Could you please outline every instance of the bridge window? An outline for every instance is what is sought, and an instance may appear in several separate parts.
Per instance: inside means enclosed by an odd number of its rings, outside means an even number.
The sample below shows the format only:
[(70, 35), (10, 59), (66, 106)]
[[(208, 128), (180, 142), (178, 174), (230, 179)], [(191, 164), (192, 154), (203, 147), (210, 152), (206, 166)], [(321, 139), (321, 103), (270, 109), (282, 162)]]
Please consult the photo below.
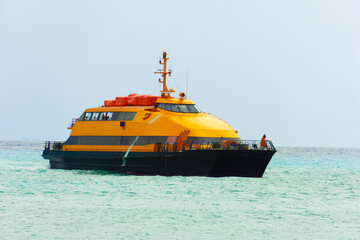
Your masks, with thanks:
[(177, 104), (172, 104), (171, 107), (171, 111), (176, 112), (180, 112), (179, 107)]
[[(172, 111), (171, 109), (171, 105), (169, 104), (164, 104), (165, 110)], [(161, 107), (160, 106), (160, 108), (161, 108)]]
[(180, 112), (189, 113), (190, 112), (187, 106), (188, 105), (179, 105)]
[(155, 106), (155, 107), (169, 111), (175, 112), (186, 113), (199, 113), (201, 112), (199, 108), (196, 105), (192, 104), (173, 104), (161, 103), (157, 103)]

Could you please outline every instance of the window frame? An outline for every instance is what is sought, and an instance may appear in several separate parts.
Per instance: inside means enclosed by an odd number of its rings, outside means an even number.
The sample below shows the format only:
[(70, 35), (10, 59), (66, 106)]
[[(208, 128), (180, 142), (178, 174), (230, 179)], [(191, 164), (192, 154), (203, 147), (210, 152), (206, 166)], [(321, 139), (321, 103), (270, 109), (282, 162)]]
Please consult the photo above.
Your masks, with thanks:
[(109, 112), (83, 112), (78, 121), (132, 121), (135, 117), (137, 113), (138, 112), (124, 112), (113, 111)]
[[(194, 104), (180, 104), (162, 103), (157, 103), (156, 107), (167, 111), (179, 113), (201, 113), (201, 110)], [(184, 108), (186, 107), (186, 109), (184, 112)]]

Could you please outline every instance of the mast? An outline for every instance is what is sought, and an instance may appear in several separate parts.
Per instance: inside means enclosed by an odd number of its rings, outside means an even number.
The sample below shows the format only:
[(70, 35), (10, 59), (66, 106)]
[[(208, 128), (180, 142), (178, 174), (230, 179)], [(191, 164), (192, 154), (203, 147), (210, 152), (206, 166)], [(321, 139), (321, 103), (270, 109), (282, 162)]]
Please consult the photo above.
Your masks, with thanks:
[(167, 53), (165, 52), (163, 52), (163, 57), (159, 61), (160, 64), (163, 65), (163, 69), (158, 69), (158, 71), (153, 73), (157, 74), (161, 74), (162, 76), (162, 81), (160, 78), (158, 82), (163, 83), (163, 89), (159, 92), (161, 92), (161, 97), (166, 98), (167, 98), (171, 97), (170, 93), (176, 92), (172, 89), (168, 89), (166, 83), (166, 78), (168, 73), (170, 77), (171, 75), (172, 71), (170, 68), (169, 71), (166, 70), (167, 66), (167, 60), (169, 60), (169, 58), (167, 58)]

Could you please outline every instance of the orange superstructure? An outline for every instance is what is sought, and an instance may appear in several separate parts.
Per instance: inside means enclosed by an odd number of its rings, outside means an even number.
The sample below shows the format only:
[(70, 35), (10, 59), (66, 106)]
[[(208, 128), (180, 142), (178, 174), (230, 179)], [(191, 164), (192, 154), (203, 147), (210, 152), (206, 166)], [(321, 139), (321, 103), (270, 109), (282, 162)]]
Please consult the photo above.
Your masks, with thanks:
[[(71, 129), (70, 137), (63, 147), (64, 150), (81, 151), (106, 151), (110, 150), (115, 151), (125, 151), (131, 143), (124, 144), (108, 145), (101, 143), (101, 137), (110, 139), (115, 136), (128, 137), (134, 137), (139, 136), (140, 138), (151, 137), (157, 141), (155, 137), (163, 137), (169, 143), (174, 139), (179, 139), (170, 144), (177, 144), (177, 149), (189, 138), (193, 140), (195, 146), (203, 142), (211, 142), (216, 141), (221, 142), (226, 139), (237, 140), (241, 139), (231, 126), (219, 118), (207, 113), (201, 112), (194, 102), (185, 98), (185, 94), (181, 93), (179, 98), (175, 98), (170, 95), (175, 91), (167, 88), (167, 83), (166, 76), (171, 74), (172, 70), (166, 71), (168, 57), (165, 51), (160, 62), (163, 66), (163, 71), (154, 72), (162, 75), (162, 84), (161, 97), (149, 95), (130, 94), (129, 96), (117, 97), (113, 100), (104, 100), (104, 107), (86, 109), (85, 111)], [(136, 145), (132, 147), (131, 151), (153, 151), (157, 142), (147, 141), (148, 144)], [(85, 144), (86, 140), (79, 142), (79, 139), (89, 139), (93, 136), (98, 136), (99, 144), (94, 140), (89, 140), (92, 144)], [(133, 114), (132, 118), (126, 117), (126, 115)], [(187, 132), (185, 139), (184, 132)], [(181, 138), (181, 144), (178, 142)]]

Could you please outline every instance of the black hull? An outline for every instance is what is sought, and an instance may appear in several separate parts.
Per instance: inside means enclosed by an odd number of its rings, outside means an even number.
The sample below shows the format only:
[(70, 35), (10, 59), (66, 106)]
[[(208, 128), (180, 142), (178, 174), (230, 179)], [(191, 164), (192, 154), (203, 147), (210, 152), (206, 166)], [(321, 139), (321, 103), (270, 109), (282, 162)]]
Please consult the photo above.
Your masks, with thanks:
[(70, 169), (99, 170), (114, 171), (126, 174), (145, 175), (157, 175), (172, 176), (176, 175), (189, 176), (198, 176), (221, 177), (229, 176), (252, 177), (262, 177), (265, 170), (272, 157), (276, 151), (274, 150), (186, 150), (182, 152), (131, 152), (128, 157), (124, 158), (124, 152), (94, 152), (44, 150), (43, 155), (44, 159), (49, 159), (51, 168), (54, 169)]

